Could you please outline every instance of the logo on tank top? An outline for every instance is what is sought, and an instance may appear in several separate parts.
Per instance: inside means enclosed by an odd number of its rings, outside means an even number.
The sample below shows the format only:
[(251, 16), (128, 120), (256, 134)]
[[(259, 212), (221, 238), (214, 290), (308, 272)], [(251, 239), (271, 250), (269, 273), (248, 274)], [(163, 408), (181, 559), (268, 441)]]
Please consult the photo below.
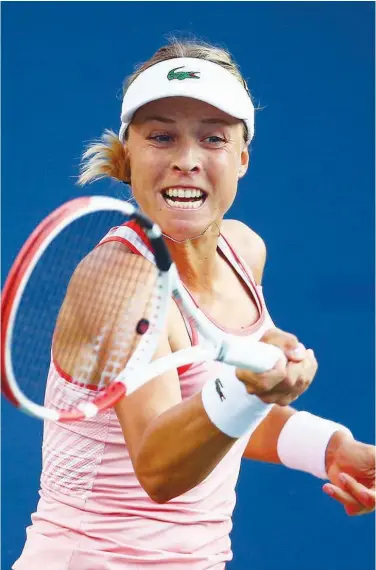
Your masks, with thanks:
[(197, 79), (201, 78), (197, 75), (201, 72), (186, 71), (176, 71), (184, 68), (184, 66), (180, 66), (182, 67), (175, 68), (169, 71), (167, 78), (170, 81), (176, 79), (181, 81), (188, 78), (193, 78)]
[(221, 401), (222, 401), (226, 398), (222, 391), (223, 385), (220, 379), (218, 377), (215, 381), (215, 383), (216, 391), (219, 396)]

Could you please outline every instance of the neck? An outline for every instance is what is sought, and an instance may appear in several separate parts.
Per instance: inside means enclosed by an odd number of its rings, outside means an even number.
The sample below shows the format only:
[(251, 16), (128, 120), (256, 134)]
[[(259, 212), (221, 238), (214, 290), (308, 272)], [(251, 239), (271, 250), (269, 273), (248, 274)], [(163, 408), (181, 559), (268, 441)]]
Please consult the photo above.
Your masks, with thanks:
[(166, 244), (177, 268), (180, 278), (190, 291), (197, 292), (203, 291), (211, 289), (218, 275), (218, 269), (217, 246), (220, 233), (218, 224), (214, 223), (200, 235), (190, 239), (181, 241), (177, 241), (165, 234)]

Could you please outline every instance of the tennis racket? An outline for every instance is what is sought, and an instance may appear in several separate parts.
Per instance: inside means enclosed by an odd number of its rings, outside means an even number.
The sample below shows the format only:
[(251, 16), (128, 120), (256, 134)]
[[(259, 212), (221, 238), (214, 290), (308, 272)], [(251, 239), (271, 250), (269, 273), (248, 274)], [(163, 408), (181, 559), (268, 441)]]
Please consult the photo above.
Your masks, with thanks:
[[(40, 419), (67, 422), (88, 419), (113, 406), (123, 397), (130, 394), (150, 380), (171, 369), (196, 362), (214, 360), (259, 372), (269, 371), (284, 354), (277, 347), (220, 331), (198, 309), (180, 280), (175, 266), (171, 259), (159, 227), (133, 205), (114, 198), (96, 196), (75, 199), (61, 206), (41, 222), (25, 243), (13, 264), (3, 289), (1, 311), (2, 315), (1, 358), (2, 393), (18, 409)], [(166, 325), (171, 295), (204, 339), (203, 345), (188, 348), (153, 361), (160, 336)], [(108, 246), (98, 244), (106, 233), (128, 222), (151, 242), (152, 260), (131, 253), (123, 245), (115, 244), (110, 256)], [(91, 323), (89, 335), (85, 321), (89, 314)]]

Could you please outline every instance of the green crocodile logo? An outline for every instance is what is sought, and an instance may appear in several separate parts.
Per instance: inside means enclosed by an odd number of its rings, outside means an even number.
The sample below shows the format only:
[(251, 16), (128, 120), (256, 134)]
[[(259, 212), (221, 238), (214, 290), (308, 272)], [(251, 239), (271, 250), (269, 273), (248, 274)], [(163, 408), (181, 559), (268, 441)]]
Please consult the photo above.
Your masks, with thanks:
[(182, 67), (175, 68), (169, 71), (167, 78), (169, 81), (176, 79), (181, 81), (188, 78), (193, 78), (197, 79), (201, 78), (197, 75), (201, 72), (186, 71), (176, 71), (184, 68), (184, 66), (180, 66)]

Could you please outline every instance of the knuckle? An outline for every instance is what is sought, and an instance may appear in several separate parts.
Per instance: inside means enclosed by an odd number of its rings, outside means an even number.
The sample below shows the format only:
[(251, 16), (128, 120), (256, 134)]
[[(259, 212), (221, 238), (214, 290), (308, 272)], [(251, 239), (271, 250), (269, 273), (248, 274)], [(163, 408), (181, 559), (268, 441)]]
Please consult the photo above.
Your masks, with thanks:
[(286, 376), (281, 384), (281, 388), (285, 391), (289, 391), (293, 388), (294, 388), (296, 382), (294, 378), (290, 375), (288, 376)]
[(267, 378), (261, 378), (258, 384), (258, 388), (261, 393), (266, 392), (267, 392), (270, 390), (270, 386)]
[(313, 374), (309, 376), (306, 380), (307, 385), (310, 386), (312, 383), (315, 377), (315, 374)]
[(275, 335), (279, 333), (279, 329), (268, 329), (263, 335), (261, 339), (262, 342), (268, 342), (270, 339), (275, 337)]
[(260, 400), (267, 404), (271, 404), (276, 402), (277, 398), (277, 396), (272, 393), (270, 393), (260, 396), (259, 397)]
[(243, 369), (239, 368), (236, 368), (236, 377), (242, 382), (246, 380), (247, 371)]
[(266, 331), (260, 340), (263, 342), (276, 344), (278, 347), (279, 345), (283, 346), (287, 343), (295, 346), (299, 342), (297, 336), (291, 333), (286, 332), (278, 328), (274, 328)]
[(303, 378), (300, 378), (296, 385), (299, 395), (306, 391), (309, 387), (311, 383), (311, 381), (307, 378)]
[(315, 375), (315, 373), (313, 372), (305, 375), (304, 376), (304, 381), (308, 386), (313, 382)]
[(285, 407), (283, 406), (288, 406), (293, 400), (291, 397), (285, 396), (279, 397), (276, 403), (280, 406)]
[(298, 337), (295, 335), (290, 333), (286, 333), (287, 336), (289, 341), (293, 343), (298, 343), (299, 341), (298, 342)]
[(316, 370), (318, 367), (318, 362), (315, 356), (313, 351), (310, 348), (309, 352), (310, 362), (311, 366), (315, 368)]

